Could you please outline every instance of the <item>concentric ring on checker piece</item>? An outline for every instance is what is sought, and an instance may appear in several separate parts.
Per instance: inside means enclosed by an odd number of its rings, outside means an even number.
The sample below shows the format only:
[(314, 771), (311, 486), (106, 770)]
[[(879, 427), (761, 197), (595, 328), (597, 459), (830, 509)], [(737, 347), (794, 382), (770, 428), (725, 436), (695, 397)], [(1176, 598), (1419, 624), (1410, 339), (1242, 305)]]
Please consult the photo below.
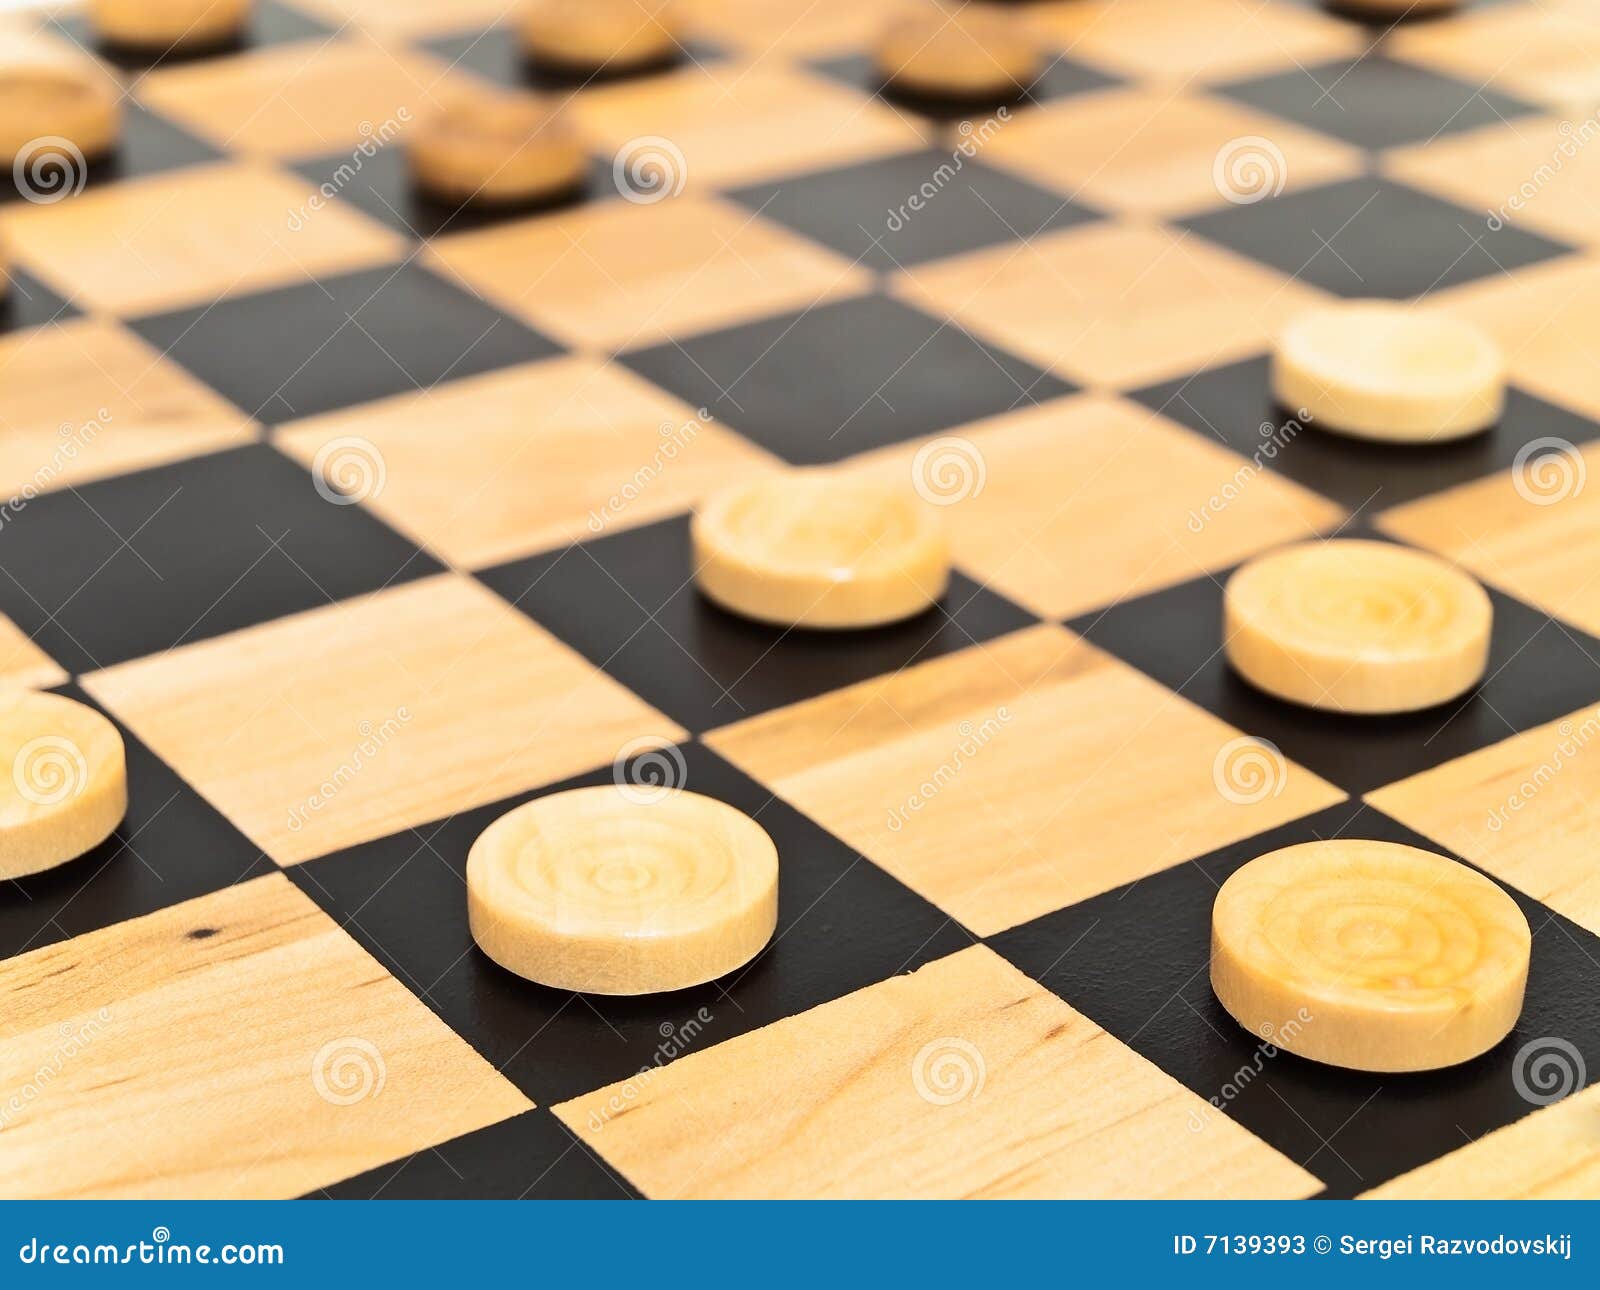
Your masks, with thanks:
[(647, 801), (629, 798), (614, 785), (570, 790), (528, 802), (494, 821), (470, 848), (466, 870), (469, 922), (475, 941), (490, 958), (517, 975), (553, 988), (604, 995), (635, 995), (683, 988), (713, 980), (749, 962), (769, 941), (776, 927), (778, 858), (772, 839), (752, 818), (724, 803), (685, 790)]
[(1263, 855), (1243, 866), (1224, 883), (1214, 902), (1210, 981), (1222, 1006), (1245, 1028), (1302, 1057), (1343, 1067), (1376, 1072), (1420, 1071), (1454, 1065), (1484, 1053), (1511, 1032), (1522, 1009), (1532, 936), (1520, 908), (1498, 885), (1461, 863), (1418, 848), (1378, 841), (1334, 840), (1299, 844)]
[(1493, 613), (1490, 599), (1477, 581), (1436, 556), (1390, 543), (1357, 538), (1295, 544), (1255, 558), (1233, 573), (1224, 591), (1224, 648), (1230, 664), (1251, 684), (1278, 697), (1320, 709), (1371, 714), (1417, 711), (1456, 698), (1479, 682), (1487, 666)]

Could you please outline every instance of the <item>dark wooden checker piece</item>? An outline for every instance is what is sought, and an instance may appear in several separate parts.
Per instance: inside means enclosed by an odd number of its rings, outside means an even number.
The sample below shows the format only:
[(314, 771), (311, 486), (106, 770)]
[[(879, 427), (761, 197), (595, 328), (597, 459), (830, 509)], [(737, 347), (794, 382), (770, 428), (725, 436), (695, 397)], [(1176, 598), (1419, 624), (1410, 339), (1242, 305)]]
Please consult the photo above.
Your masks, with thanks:
[[(1505, 158), (1500, 138), (1556, 111), (1582, 71), (1561, 63), (1558, 24), (1525, 0), (1493, 0), (1383, 36), (1303, 0), (1136, 0), (1086, 27), (1089, 5), (1019, 6), (1059, 58), (991, 133), (961, 127), (972, 105), (890, 104), (866, 71), (891, 0), (835, 0), (688, 31), (676, 65), (614, 80), (528, 68), (497, 4), (268, 0), (240, 46), (153, 60), (105, 50), (128, 89), (124, 145), (62, 203), (0, 202), (11, 280), (0, 342), (0, 678), (88, 701), (120, 725), (132, 797), (125, 823), (89, 855), (0, 889), (0, 981), (19, 1070), (60, 1064), (61, 1078), (0, 1112), (0, 1135), (35, 1162), (6, 1176), (16, 1194), (517, 1198), (815, 1195), (1277, 1196), (1557, 1190), (1595, 1172), (1593, 1144), (1536, 1142), (1547, 1109), (1530, 1063), (1554, 1053), (1583, 1097), (1600, 1076), (1600, 899), (1583, 839), (1600, 823), (1600, 590), (1585, 580), (1600, 555), (1600, 404), (1567, 381), (1597, 329), (1562, 292), (1590, 240), (1571, 210), (1487, 228), (1482, 180), (1428, 162), (1428, 141)], [(1335, 835), (1397, 841), (1454, 855), (1510, 889), (1534, 933), (1526, 1009), (1509, 1038), (1463, 1067), (1392, 1078), (1331, 1069), (1278, 1050), (1228, 1019), (1206, 980), (1208, 918), (1218, 883), (1263, 851)], [(535, 987), (495, 965), (471, 941), (462, 874), (472, 840), (503, 811), (565, 788), (611, 783), (716, 796), (760, 821), (782, 856), (778, 937), (744, 969), (672, 995), (604, 999)], [(1368, 721), (1293, 708), (1248, 688), (1220, 659), (1221, 583), (1243, 560), (1286, 541), (1338, 533), (1430, 546), (1485, 580), (1497, 618), (1486, 681), (1446, 709)], [(916, 479), (934, 449), (966, 465), (943, 502), (956, 564), (947, 594), (922, 616), (859, 634), (786, 631), (733, 618), (694, 589), (687, 516), (696, 497), (786, 463)], [(1270, 402), (1267, 351), (1285, 308), (1327, 293), (1458, 304), (1513, 352), (1508, 410), (1486, 435), (1442, 447), (1390, 449), (1299, 427)], [(591, 145), (587, 190), (546, 209), (436, 209), (409, 188), (402, 127), (449, 86), (493, 84), (561, 93)], [(1214, 143), (1258, 131), (1289, 157), (1280, 192), (1242, 195), (1212, 177)], [(614, 159), (658, 135), (681, 154), (669, 199), (630, 190)], [(1124, 120), (1179, 100), (1110, 171), (1086, 120)], [(1259, 794), (1227, 785), (1222, 759), (1244, 747), (1270, 770)], [(1502, 25), (1520, 13), (1537, 38), (1498, 76)], [(184, 1099), (198, 1085), (224, 1091), (199, 1121)], [(90, 45), (82, 20), (64, 17), (49, 36)], [(1551, 308), (1575, 340), (1542, 333)], [(1534, 447), (1558, 473), (1529, 476)]]

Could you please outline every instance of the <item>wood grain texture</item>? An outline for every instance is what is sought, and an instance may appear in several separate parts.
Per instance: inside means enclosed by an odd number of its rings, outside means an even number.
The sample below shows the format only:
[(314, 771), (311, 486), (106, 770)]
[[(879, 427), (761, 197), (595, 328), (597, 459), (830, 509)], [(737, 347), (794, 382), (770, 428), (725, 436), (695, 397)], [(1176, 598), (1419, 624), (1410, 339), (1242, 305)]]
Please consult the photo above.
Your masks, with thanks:
[(1219, 789), (1217, 765), (1238, 732), (1061, 628), (1039, 627), (712, 732), (705, 742), (971, 929), (986, 936), (1341, 800), (1344, 794), (1302, 768), (1284, 763), (1271, 792), (1252, 804), (1228, 799)]
[(672, 742), (683, 732), (474, 580), (443, 574), (91, 674), (83, 684), (274, 859), (288, 865), (513, 794), (611, 761), (628, 740), (654, 735)]
[[(1031, 407), (963, 427), (958, 434), (864, 456), (853, 466), (951, 500), (940, 509), (960, 568), (1045, 618), (1064, 618), (1229, 567), (1251, 554), (1333, 528), (1345, 516), (1341, 507), (1138, 405), (1119, 398), (1085, 395)], [(941, 462), (952, 472), (946, 494), (938, 488)]]
[(680, 513), (709, 492), (777, 465), (768, 454), (618, 365), (581, 358), (565, 358), (498, 371), (287, 425), (275, 437), (281, 447), (309, 465), (326, 442), (353, 435), (374, 444), (385, 462), (386, 483), (366, 504), (389, 522), (458, 567), (476, 568)]
[(894, 290), (908, 299), (1054, 371), (1085, 384), (1127, 388), (1260, 352), (1293, 315), (1319, 297), (1312, 289), (1197, 238), (1158, 227), (1124, 222), (1097, 223), (907, 269), (895, 275)]
[(1029, 183), (1048, 182), (1062, 193), (1101, 210), (1152, 215), (1188, 215), (1228, 201), (1214, 178), (1218, 155), (1242, 137), (1266, 136), (1283, 155), (1283, 164), (1264, 175), (1269, 193), (1280, 178), (1287, 187), (1308, 187), (1361, 173), (1360, 150), (1221, 99), (1138, 86), (1079, 96), (1023, 113), (994, 134), (981, 153), (985, 162), (1007, 168)]
[(0, 1032), (4, 1081), (4, 1150), (0, 1152), (0, 1193), (10, 1197), (275, 1197), (296, 1195), (531, 1108), (526, 1099), (279, 874), (269, 876), (13, 959), (0, 966), (0, 987), (8, 1001)]
[(1595, 1086), (1535, 1112), (1470, 1144), (1364, 1193), (1362, 1199), (1600, 1200), (1600, 1086)]
[(1591, 473), (1600, 478), (1600, 443), (1580, 448), (1555, 443), (1523, 466), (1381, 513), (1378, 527), (1415, 545), (1435, 551), (1526, 602), (1595, 634), (1600, 628), (1600, 489), (1584, 483)]
[(924, 9), (921, 0), (811, 0), (801, 9), (786, 0), (679, 0), (688, 30), (757, 58), (777, 54), (793, 58), (818, 56), (851, 51), (869, 45), (888, 20)]
[(649, 206), (617, 201), (434, 240), (427, 255), (444, 275), (570, 344), (614, 351), (645, 345), (857, 293), (871, 284), (866, 270), (723, 202), (682, 197)]
[(1366, 795), (1375, 807), (1600, 935), (1600, 872), (1594, 864), (1593, 840), (1600, 827), (1600, 708), (1587, 708)]
[(554, 1108), (558, 1117), (651, 1198), (794, 1198), (1299, 1197), (1319, 1189), (1315, 1179), (1205, 1103), (980, 944), (943, 960)]
[(1600, 16), (1586, 3), (1563, 1), (1535, 6), (1494, 7), (1454, 15), (1446, 22), (1402, 25), (1386, 43), (1388, 53), (1479, 86), (1565, 110), (1591, 102), (1600, 91)]
[(149, 313), (366, 267), (400, 257), (404, 241), (347, 206), (328, 202), (292, 231), (289, 216), (308, 209), (314, 195), (310, 186), (273, 169), (248, 163), (218, 163), (135, 179), (84, 193), (67, 202), (47, 206), (19, 203), (0, 211), (0, 227), (20, 262), (79, 304), (121, 315)]
[(136, 336), (112, 322), (81, 318), (9, 335), (0, 341), (0, 491), (21, 498), (246, 442), (254, 436), (250, 418)]

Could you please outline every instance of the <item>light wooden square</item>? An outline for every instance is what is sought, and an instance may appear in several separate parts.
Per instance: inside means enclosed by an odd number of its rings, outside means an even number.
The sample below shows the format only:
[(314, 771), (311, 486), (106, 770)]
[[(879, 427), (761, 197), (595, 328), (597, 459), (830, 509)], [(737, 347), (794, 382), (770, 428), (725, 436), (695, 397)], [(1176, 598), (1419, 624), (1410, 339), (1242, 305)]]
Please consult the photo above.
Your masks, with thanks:
[(433, 241), (429, 255), (445, 275), (570, 344), (612, 350), (635, 347), (793, 309), (857, 292), (871, 284), (868, 271), (744, 210), (717, 201), (682, 197), (647, 206), (617, 201)]
[(1382, 168), (1397, 179), (1442, 197), (1476, 213), (1486, 227), (1513, 226), (1579, 246), (1600, 241), (1600, 146), (1600, 122), (1571, 122), (1551, 117), (1518, 120), (1511, 128), (1500, 122), (1480, 130), (1442, 137), (1388, 153)]
[(1489, 88), (1560, 109), (1590, 114), (1600, 90), (1600, 15), (1589, 0), (1540, 0), (1536, 3), (1504, 4), (1450, 17), (1449, 21), (1398, 25), (1385, 41), (1386, 53), (1455, 76), (1477, 87)]
[(685, 511), (705, 493), (777, 464), (767, 453), (623, 368), (586, 358), (565, 358), (499, 371), (285, 426), (278, 434), (278, 444), (308, 464), (333, 440), (354, 436), (372, 445), (384, 467), (385, 485), (366, 503), (392, 524), (458, 567), (479, 567)]
[(293, 7), (319, 18), (336, 27), (355, 25), (386, 37), (423, 38), (447, 33), (468, 32), (474, 34), (514, 17), (519, 7), (515, 0), (291, 0)]
[(634, 1078), (559, 1105), (554, 1111), (583, 1141), (652, 1198), (1136, 1198), (1304, 1197), (1321, 1187), (1312, 1176), (1204, 1102), (982, 944)]
[(630, 158), (667, 140), (683, 161), (671, 167), (683, 190), (692, 195), (709, 193), (712, 189), (851, 163), (926, 145), (926, 139), (914, 124), (867, 94), (782, 65), (775, 57), (752, 63), (710, 63), (639, 81), (591, 88), (571, 101), (574, 118), (606, 152)]
[(1289, 319), (1320, 296), (1314, 290), (1192, 235), (1143, 224), (1100, 222), (904, 270), (895, 279), (896, 292), (1041, 366), (1086, 384), (1127, 388), (1247, 356), (1265, 349)]
[(225, 447), (253, 438), (252, 420), (127, 330), (110, 321), (79, 319), (0, 337), (0, 494), (23, 502), (36, 494)]
[(50, 657), (7, 616), (0, 614), (0, 683), (31, 688), (44, 689), (60, 685), (69, 679), (68, 673)]
[(1593, 840), (1600, 825), (1600, 708), (1586, 709), (1368, 794), (1368, 800), (1382, 811), (1600, 935), (1600, 870), (1595, 865)]
[(925, 5), (916, 0), (810, 0), (798, 5), (791, 0), (682, 0), (678, 7), (689, 30), (718, 44), (744, 51), (757, 58), (776, 53), (790, 58), (849, 53), (871, 47), (888, 24), (898, 17), (925, 11)]
[(1359, 1199), (1454, 1200), (1600, 1200), (1600, 1088), (1599, 1084), (1546, 1107), (1363, 1194)]
[(904, 486), (937, 496), (939, 462), (969, 473), (967, 494), (940, 508), (959, 568), (1045, 618), (1064, 618), (1225, 568), (1258, 551), (1332, 528), (1345, 516), (1342, 508), (1272, 472), (1264, 457), (1251, 461), (1136, 404), (1111, 396), (1085, 395), (1036, 406), (961, 428), (957, 434), (864, 457), (861, 464)]
[(1416, 545), (1437, 551), (1520, 599), (1592, 633), (1600, 633), (1600, 444), (1592, 443), (1580, 448), (1556, 439), (1533, 451), (1522, 466), (1385, 512), (1378, 518), (1379, 527)]
[(449, 89), (451, 74), (442, 63), (356, 36), (331, 41), (315, 40), (266, 48), (235, 58), (208, 61), (154, 71), (140, 80), (139, 95), (158, 111), (229, 152), (288, 159), (394, 144), (411, 122), (438, 108)]
[(280, 874), (275, 874), (10, 960), (0, 966), (0, 988), (9, 1000), (0, 1027), (7, 1075), (0, 1195), (32, 1198), (271, 1198), (296, 1196), (531, 1109), (531, 1103)]
[(1269, 789), (1253, 801), (1232, 790), (1226, 772), (1240, 733), (1063, 629), (1044, 625), (724, 728), (705, 738), (713, 748), (979, 935), (988, 935), (1174, 865), (1344, 799), (1342, 792), (1273, 754)]
[(1437, 302), (1486, 330), (1504, 349), (1512, 380), (1560, 406), (1570, 407), (1592, 418), (1600, 417), (1600, 314), (1593, 306), (1600, 288), (1600, 254), (1565, 256), (1508, 275), (1500, 274), (1437, 295)]
[(310, 187), (280, 172), (253, 163), (228, 163), (190, 168), (94, 189), (61, 204), (42, 206), (19, 203), (0, 212), (0, 227), (18, 260), (66, 296), (92, 308), (125, 315), (145, 314), (358, 269), (399, 258), (404, 240), (353, 210), (331, 202), (294, 224), (294, 217), (310, 210), (314, 195)]
[(983, 149), (983, 161), (1009, 168), (1029, 182), (1046, 182), (1100, 210), (1175, 216), (1360, 174), (1363, 162), (1360, 150), (1277, 119), (1203, 95), (1135, 87), (1076, 97), (1023, 113), (995, 133)]
[(610, 762), (630, 739), (654, 736), (676, 741), (683, 732), (477, 582), (458, 575), (440, 575), (114, 667), (85, 677), (84, 686), (278, 863), (289, 865), (499, 799)]
[(1194, 80), (1217, 82), (1361, 53), (1364, 45), (1359, 28), (1309, 9), (1252, 0), (1055, 0), (1028, 6), (1028, 19), (1058, 39), (1074, 59), (1105, 66), (1145, 80), (1184, 83)]

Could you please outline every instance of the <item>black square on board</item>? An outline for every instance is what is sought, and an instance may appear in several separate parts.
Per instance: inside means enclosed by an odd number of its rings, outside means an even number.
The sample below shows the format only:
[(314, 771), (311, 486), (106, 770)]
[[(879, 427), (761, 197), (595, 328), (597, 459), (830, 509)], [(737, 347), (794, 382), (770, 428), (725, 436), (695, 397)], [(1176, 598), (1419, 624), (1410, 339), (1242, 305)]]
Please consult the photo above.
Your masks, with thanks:
[(266, 445), (252, 445), (39, 496), (9, 518), (0, 534), (0, 609), (70, 671), (79, 674), (438, 571), (439, 566), (360, 507), (324, 501), (306, 470)]
[(80, 311), (26, 270), (13, 266), (6, 275), (8, 280), (3, 301), (0, 301), (0, 333), (25, 330), (56, 321), (62, 321), (79, 315)]
[(1478, 479), (1512, 466), (1518, 449), (1537, 438), (1554, 437), (1579, 445), (1600, 435), (1600, 425), (1514, 387), (1509, 390), (1504, 416), (1485, 433), (1431, 445), (1396, 444), (1371, 441), (1324, 431), (1311, 419), (1275, 405), (1270, 388), (1270, 360), (1264, 356), (1206, 370), (1133, 393), (1131, 397), (1169, 418), (1227, 446), (1265, 470), (1272, 470), (1365, 515)]
[(1349, 1197), (1473, 1141), (1535, 1110), (1516, 1090), (1517, 1054), (1528, 1043), (1557, 1036), (1585, 1054), (1594, 1078), (1600, 1078), (1600, 996), (1592, 986), (1600, 966), (1600, 939), (1513, 890), (1533, 933), (1532, 960), (1524, 1013), (1513, 1032), (1495, 1048), (1466, 1064), (1434, 1072), (1374, 1075), (1316, 1063), (1272, 1047), (1234, 1022), (1211, 992), (1208, 968), (1211, 909), (1219, 886), (1247, 861), (1285, 846), (1340, 836), (1396, 842), (1439, 853), (1442, 849), (1371, 808), (1350, 801), (992, 937), (990, 946), (1211, 1104), (1193, 1124), (1197, 1150), (1204, 1150), (1205, 1116), (1228, 1116), (1323, 1180), (1332, 1196)]
[[(0, 894), (0, 959), (8, 958), (205, 895), (278, 868), (124, 726), (117, 722), (126, 749), (129, 811), (111, 837), (83, 856), (57, 868), (5, 883)], [(68, 685), (54, 691), (93, 707), (99, 707), (78, 686)]]
[(1529, 265), (1571, 251), (1568, 246), (1509, 225), (1490, 231), (1483, 216), (1382, 177), (1366, 176), (1290, 193), (1254, 204), (1234, 205), (1186, 219), (1181, 223), (1230, 249), (1270, 265), (1296, 279), (1347, 297), (1409, 298)]
[[(1288, 702), (1254, 688), (1234, 672), (1222, 654), (1222, 586), (1230, 575), (1220, 573), (1117, 605), (1068, 624), (1083, 635), (1239, 729), (1274, 743), (1282, 754), (1351, 793), (1363, 793), (1452, 760), (1600, 700), (1600, 642), (1487, 586), (1494, 617), (1486, 680), (1463, 697), (1420, 712), (1379, 717), (1326, 712)], [(1379, 536), (1352, 528), (1341, 535), (1381, 540)]]
[(977, 339), (952, 323), (943, 323), (903, 303), (880, 295), (869, 295), (667, 343), (621, 356), (625, 364), (796, 465), (821, 464), (1016, 408), (1045, 402), (1073, 391), (1073, 386)]
[(685, 728), (701, 732), (971, 646), (1035, 622), (1026, 612), (957, 573), (940, 604), (905, 622), (849, 633), (781, 628), (740, 618), (710, 603), (693, 585), (688, 518), (679, 517), (493, 568), (477, 575), (489, 586)]
[(1532, 113), (1535, 109), (1515, 98), (1374, 53), (1237, 81), (1213, 88), (1217, 93), (1363, 147), (1374, 149), (1408, 144), (1507, 121)]
[(125, 179), (147, 176), (218, 160), (224, 155), (207, 143), (130, 99), (123, 99), (121, 133), (115, 150), (104, 156), (89, 159), (86, 164), (48, 140), (18, 158), (0, 188), (0, 203), (32, 201), (40, 205), (69, 199), (78, 192), (93, 189)]
[[(722, 800), (753, 817), (772, 837), (781, 856), (778, 925), (773, 941), (753, 962), (713, 983), (674, 992), (634, 997), (579, 995), (536, 985), (497, 966), (474, 946), (467, 919), (463, 869), (470, 845), (493, 819), (538, 794), (525, 795), (296, 866), (289, 877), (464, 1038), (540, 1106), (549, 1106), (764, 1026), (971, 945), (972, 938), (945, 915), (701, 745), (679, 746), (678, 786)], [(545, 791), (611, 782), (610, 766)]]
[(728, 195), (759, 213), (874, 269), (888, 270), (1074, 226), (1095, 217), (1088, 209), (955, 152), (926, 150), (743, 188)]
[(131, 327), (260, 421), (281, 422), (432, 386), (439, 382), (550, 356), (561, 351), (553, 341), (415, 264), (406, 263), (225, 300), (133, 321)]

